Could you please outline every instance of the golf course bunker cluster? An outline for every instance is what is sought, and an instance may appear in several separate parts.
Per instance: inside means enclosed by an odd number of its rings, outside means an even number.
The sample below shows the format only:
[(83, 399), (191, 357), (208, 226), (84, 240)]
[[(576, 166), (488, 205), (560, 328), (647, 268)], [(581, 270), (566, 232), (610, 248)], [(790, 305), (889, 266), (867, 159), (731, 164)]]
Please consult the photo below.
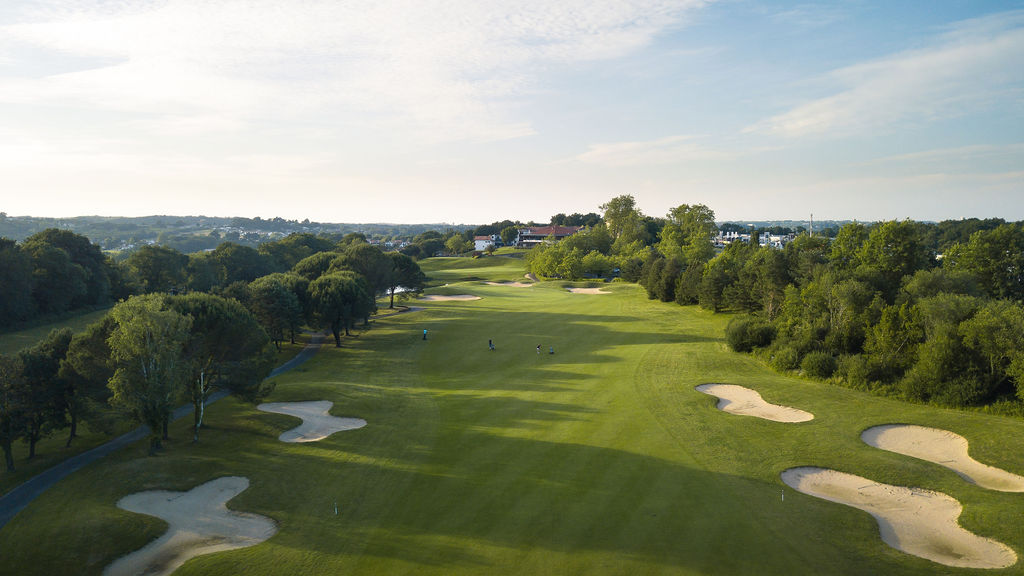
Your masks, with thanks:
[(311, 442), (318, 441), (328, 437), (336, 432), (361, 428), (368, 424), (365, 420), (357, 418), (343, 418), (330, 415), (329, 411), (334, 403), (330, 401), (320, 401), (263, 403), (257, 406), (260, 411), (283, 414), (302, 419), (303, 423), (297, 427), (282, 433), (279, 437), (279, 441), (292, 443)]
[(696, 390), (706, 394), (718, 397), (719, 401), (716, 407), (720, 410), (738, 415), (751, 416), (778, 422), (789, 423), (795, 423), (813, 420), (814, 415), (808, 412), (791, 407), (772, 404), (765, 401), (757, 391), (737, 385), (708, 383), (697, 386)]
[(1018, 561), (1014, 551), (1000, 542), (977, 535), (962, 528), (957, 521), (963, 508), (958, 501), (944, 493), (878, 483), (855, 475), (817, 467), (797, 467), (783, 471), (781, 477), (784, 483), (802, 493), (857, 508), (869, 513), (877, 520), (882, 540), (895, 549), (951, 567), (995, 569), (1010, 567)]
[(169, 526), (166, 533), (144, 547), (114, 561), (103, 572), (104, 576), (169, 575), (189, 559), (201, 555), (251, 546), (269, 539), (277, 530), (274, 521), (264, 516), (231, 511), (226, 508), (225, 503), (249, 487), (249, 479), (242, 477), (230, 476), (216, 479), (197, 486), (186, 493), (160, 490), (141, 492), (127, 496), (118, 501), (117, 506), (128, 511), (158, 517), (166, 521)]
[(861, 435), (862, 440), (870, 446), (939, 464), (954, 471), (967, 481), (987, 489), (1006, 492), (1024, 492), (1024, 477), (979, 462), (968, 456), (968, 441), (963, 437), (950, 431), (914, 425), (891, 424), (872, 427), (864, 431)]

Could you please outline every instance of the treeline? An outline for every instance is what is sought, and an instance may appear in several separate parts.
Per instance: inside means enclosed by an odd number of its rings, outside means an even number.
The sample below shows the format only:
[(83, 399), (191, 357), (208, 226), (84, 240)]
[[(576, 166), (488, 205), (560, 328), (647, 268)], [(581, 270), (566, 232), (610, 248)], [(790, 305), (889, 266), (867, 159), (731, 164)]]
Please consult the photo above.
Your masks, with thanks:
[(843, 225), (833, 239), (802, 234), (782, 250), (735, 242), (705, 263), (653, 249), (643, 266), (640, 281), (651, 298), (701, 306), (710, 310), (748, 313), (729, 322), (726, 337), (734, 350), (753, 352), (779, 370), (796, 372), (861, 389), (952, 406), (986, 405), (1024, 396), (1024, 224), (974, 220), (934, 224), (903, 221)]
[[(98, 430), (110, 429), (110, 420), (127, 417), (151, 427), (151, 446), (155, 451), (166, 434), (171, 410), (178, 402), (191, 401), (195, 412), (195, 440), (201, 424), (206, 400), (218, 387), (253, 400), (268, 392), (261, 383), (274, 363), (274, 349), (304, 326), (332, 331), (336, 347), (360, 319), (367, 323), (379, 295), (389, 295), (392, 308), (399, 287), (412, 292), (422, 289), (426, 278), (413, 259), (398, 252), (384, 252), (353, 232), (338, 242), (312, 235), (294, 235), (252, 248), (224, 242), (212, 252), (186, 255), (167, 247), (144, 246), (120, 264), (111, 262), (83, 237), (56, 229), (28, 239), (21, 245), (5, 240), (8, 258), (0, 260), (0, 272), (6, 278), (20, 271), (33, 280), (20, 286), (20, 301), (47, 303), (47, 311), (55, 309), (46, 297), (61, 297), (65, 309), (73, 308), (76, 294), (86, 303), (109, 302), (115, 295), (126, 294), (104, 319), (74, 337), (67, 330), (52, 332), (43, 343), (12, 356), (0, 356), (0, 440), (8, 469), (14, 469), (10, 444), (21, 438), (29, 444), (30, 459), (40, 438), (69, 427), (69, 444), (83, 418)], [(51, 255), (40, 262), (62, 261), (66, 274), (33, 274), (33, 251)], [(69, 279), (79, 278), (84, 287), (66, 294)], [(108, 273), (100, 279), (85, 272), (94, 269)], [(13, 299), (12, 284), (2, 283), (2, 289)], [(98, 260), (75, 260), (79, 252)], [(87, 280), (99, 282), (91, 293)], [(22, 266), (12, 270), (9, 261)]]
[(698, 265), (710, 259), (715, 254), (711, 241), (717, 230), (714, 221), (714, 212), (704, 205), (681, 205), (671, 210), (666, 218), (655, 218), (644, 215), (636, 206), (633, 196), (625, 195), (614, 198), (601, 206), (603, 217), (584, 230), (557, 242), (553, 238), (530, 251), (526, 257), (529, 270), (537, 276), (577, 280), (583, 278), (608, 278), (617, 274), (626, 281), (635, 282), (641, 280), (644, 264), (652, 254), (670, 255), (674, 262), (683, 261)]

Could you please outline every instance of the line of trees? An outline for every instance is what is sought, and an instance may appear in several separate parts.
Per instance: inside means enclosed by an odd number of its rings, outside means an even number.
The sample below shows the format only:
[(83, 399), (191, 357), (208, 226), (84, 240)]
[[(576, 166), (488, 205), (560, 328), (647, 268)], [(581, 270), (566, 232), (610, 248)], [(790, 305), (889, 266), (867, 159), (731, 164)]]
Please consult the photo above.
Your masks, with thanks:
[[(186, 255), (162, 246), (146, 246), (116, 265), (83, 237), (59, 230), (27, 239), (24, 246), (3, 240), (0, 253), (0, 274), (31, 270), (35, 253), (50, 254), (48, 261), (68, 262), (71, 275), (44, 274), (27, 286), (40, 294), (77, 293), (83, 303), (109, 301), (115, 292), (86, 270), (113, 271), (132, 295), (120, 301), (103, 320), (74, 336), (67, 329), (54, 331), (37, 345), (12, 356), (0, 356), (0, 441), (8, 470), (13, 469), (12, 443), (20, 439), (28, 443), (30, 459), (39, 439), (67, 428), (69, 446), (83, 420), (99, 431), (111, 431), (115, 422), (126, 417), (149, 426), (151, 451), (159, 450), (166, 435), (172, 409), (181, 402), (191, 402), (194, 412), (193, 441), (198, 441), (209, 395), (220, 389), (253, 401), (270, 392), (264, 380), (275, 362), (275, 350), (305, 325), (332, 331), (337, 347), (359, 320), (367, 321), (376, 308), (376, 297), (386, 295), (392, 308), (397, 295), (421, 290), (426, 278), (413, 259), (397, 252), (383, 252), (359, 234), (348, 234), (339, 242), (311, 235), (297, 235), (251, 248), (225, 242), (209, 253)], [(74, 308), (70, 297), (65, 310)]]
[[(952, 406), (986, 405), (1024, 398), (1024, 224), (1001, 223), (992, 228), (979, 221), (944, 226), (904, 220), (842, 226), (833, 239), (803, 234), (781, 250), (750, 243), (735, 242), (706, 262), (686, 258), (658, 244), (645, 261), (640, 279), (650, 298), (699, 305), (711, 311), (746, 312), (730, 322), (725, 337), (734, 350), (754, 353), (781, 371), (794, 371), (860, 389)], [(935, 249), (938, 237), (946, 247), (941, 256)]]

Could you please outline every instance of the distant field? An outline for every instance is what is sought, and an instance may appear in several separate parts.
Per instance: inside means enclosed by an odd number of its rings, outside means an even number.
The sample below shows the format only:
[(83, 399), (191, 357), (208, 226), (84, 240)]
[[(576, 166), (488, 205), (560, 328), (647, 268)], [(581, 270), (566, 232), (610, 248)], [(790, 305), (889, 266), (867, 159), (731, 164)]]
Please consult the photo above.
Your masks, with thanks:
[(43, 339), (51, 330), (66, 327), (71, 328), (74, 333), (83, 330), (89, 325), (102, 319), (110, 309), (103, 309), (82, 314), (58, 321), (14, 332), (0, 333), (0, 354), (10, 354), (15, 353), (24, 348), (31, 347)]
[[(483, 284), (523, 278), (522, 260), (493, 258), (425, 260), (422, 267), (447, 294), (476, 294), (481, 300), (414, 303), (423, 310), (384, 317), (339, 349), (325, 346), (309, 364), (280, 377), (270, 402), (332, 400), (332, 415), (365, 419), (368, 425), (309, 444), (284, 444), (276, 437), (299, 422), (228, 398), (209, 408), (209, 428), (198, 445), (190, 445), (186, 421), (174, 425), (168, 451), (148, 458), (143, 443), (71, 475), (31, 505), (0, 532), (4, 574), (99, 574), (109, 562), (159, 536), (165, 528), (159, 519), (120, 511), (113, 504), (125, 495), (148, 489), (184, 490), (225, 475), (249, 477), (251, 486), (227, 504), (231, 509), (269, 516), (277, 522), (278, 533), (258, 546), (195, 558), (174, 574), (218, 574), (886, 574), (977, 573), (945, 567), (895, 550), (880, 541), (877, 523), (864, 512), (797, 493), (781, 482), (779, 473), (794, 466), (824, 466), (895, 485), (927, 488), (951, 495), (965, 505), (961, 525), (1024, 553), (1024, 496), (995, 493), (967, 483), (946, 468), (869, 447), (858, 438), (862, 430), (882, 423), (910, 423), (949, 429), (968, 438), (975, 459), (1023, 474), (1024, 421), (911, 405), (773, 373), (745, 355), (729, 352), (721, 337), (728, 316), (649, 300), (637, 285), (607, 283), (608, 295), (572, 294), (553, 281), (525, 288)], [(786, 424), (724, 413), (694, 386), (715, 382), (754, 387), (767, 400), (814, 413), (812, 422)], [(1024, 574), (1021, 562), (998, 574)]]

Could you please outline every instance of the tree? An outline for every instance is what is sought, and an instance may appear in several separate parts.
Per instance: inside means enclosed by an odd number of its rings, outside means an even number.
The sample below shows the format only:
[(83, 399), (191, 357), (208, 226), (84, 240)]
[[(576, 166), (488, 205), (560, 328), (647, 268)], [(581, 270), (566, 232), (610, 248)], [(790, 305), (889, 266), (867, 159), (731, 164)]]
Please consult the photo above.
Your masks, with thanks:
[(887, 302), (893, 302), (903, 277), (931, 266), (932, 256), (928, 248), (923, 242), (918, 224), (909, 220), (884, 222), (872, 227), (867, 238), (855, 254), (855, 259), (859, 261), (858, 272), (863, 275), (865, 270), (879, 273), (881, 285), (874, 286), (884, 294)]
[(271, 390), (262, 384), (274, 365), (274, 347), (254, 316), (237, 301), (209, 294), (194, 293), (169, 299), (166, 306), (191, 320), (183, 356), (188, 372), (187, 387), (194, 411), (193, 443), (198, 441), (208, 398), (216, 389), (226, 389), (250, 401), (266, 395)]
[(22, 437), (23, 428), (24, 400), (23, 396), (24, 384), (24, 367), (19, 357), (0, 354), (0, 446), (3, 450), (5, 459), (6, 470), (12, 473), (15, 469), (12, 448), (13, 442)]
[(715, 216), (713, 210), (702, 204), (689, 205), (683, 204), (669, 210), (668, 219), (662, 228), (657, 249), (668, 258), (677, 257), (685, 264), (702, 264), (710, 260), (714, 255), (714, 248), (711, 242), (717, 230), (714, 220)]
[(110, 399), (110, 391), (107, 385), (114, 372), (111, 362), (111, 351), (107, 341), (115, 326), (113, 318), (108, 314), (102, 321), (91, 324), (83, 331), (73, 336), (69, 344), (67, 354), (60, 364), (59, 377), (64, 386), (62, 398), (63, 408), (69, 420), (70, 429), (66, 446), (70, 446), (72, 441), (76, 436), (79, 421), (87, 416), (95, 419), (101, 411), (100, 407)]
[(82, 271), (83, 292), (75, 296), (70, 303), (71, 308), (102, 303), (109, 301), (111, 287), (106, 258), (99, 246), (94, 244), (86, 237), (67, 230), (51, 228), (28, 237), (22, 247), (31, 252), (38, 246), (46, 245), (59, 249), (67, 255), (71, 263)]
[(285, 331), (293, 331), (301, 323), (302, 311), (297, 295), (291, 290), (284, 280), (282, 274), (271, 274), (257, 279), (247, 286), (249, 296), (247, 300), (247, 305), (278, 349), (280, 349), (280, 343), (285, 337)]
[(319, 252), (303, 259), (296, 263), (292, 270), (292, 272), (311, 281), (315, 280), (326, 273), (336, 259), (340, 258), (340, 254), (335, 252)]
[(25, 320), (31, 317), (35, 311), (32, 296), (32, 274), (33, 270), (31, 258), (13, 241), (6, 238), (0, 238), (0, 325), (7, 326), (14, 322)]
[(966, 246), (958, 246), (947, 253), (944, 266), (955, 270), (968, 272), (977, 278), (980, 286), (992, 297), (1020, 301), (1024, 300), (1024, 224), (1004, 224), (990, 231), (979, 231), (972, 234)]
[(384, 255), (391, 260), (391, 270), (386, 287), (390, 301), (389, 308), (394, 308), (394, 300), (395, 292), (400, 286), (407, 292), (418, 292), (422, 290), (426, 281), (426, 277), (418, 265), (408, 256), (395, 252), (389, 252)]
[(115, 306), (110, 313), (116, 324), (108, 340), (116, 369), (108, 384), (112, 392), (111, 403), (129, 412), (133, 418), (150, 427), (150, 453), (154, 453), (162, 447), (161, 439), (166, 436), (166, 429), (175, 400), (186, 386), (190, 373), (189, 363), (185, 356), (185, 347), (188, 342), (192, 319), (173, 310), (165, 308), (163, 296), (134, 296)]
[(240, 281), (247, 283), (272, 272), (270, 260), (253, 248), (225, 241), (210, 253), (209, 257), (220, 266), (223, 272), (221, 285), (227, 285)]
[(456, 234), (451, 236), (445, 241), (444, 245), (449, 254), (456, 255), (468, 252), (473, 248), (471, 244), (464, 239), (463, 239), (461, 235)]
[(64, 312), (72, 308), (72, 303), (83, 297), (87, 293), (85, 269), (73, 262), (66, 251), (49, 243), (40, 241), (24, 245), (23, 248), (32, 258), (33, 269), (32, 273), (33, 297), (37, 309), (44, 314)]
[(621, 238), (628, 242), (646, 239), (646, 230), (643, 224), (643, 216), (636, 207), (634, 198), (630, 195), (621, 195), (598, 207), (603, 213), (603, 219), (613, 239), (617, 241)]
[(504, 245), (511, 245), (515, 240), (518, 236), (518, 228), (514, 226), (508, 226), (501, 229), (500, 232), (500, 238)]
[(310, 285), (310, 295), (313, 308), (313, 319), (319, 326), (331, 329), (337, 347), (341, 347), (340, 334), (343, 329), (346, 336), (350, 335), (349, 330), (356, 318), (365, 317), (373, 310), (374, 300), (365, 278), (353, 271), (339, 271), (316, 279)]
[(371, 295), (375, 296), (382, 293), (387, 289), (393, 270), (393, 262), (378, 248), (364, 242), (362, 243), (354, 243), (343, 252), (341, 257), (332, 263), (328, 273), (344, 270), (351, 270), (363, 276), (369, 284)]
[(23, 350), (19, 353), (23, 366), (24, 408), (22, 424), (24, 428), (23, 438), (29, 445), (29, 459), (34, 458), (37, 442), (52, 430), (66, 425), (63, 397), (64, 385), (59, 376), (60, 361), (66, 356), (72, 337), (71, 329), (66, 328), (51, 331), (44, 340), (31, 348)]
[(124, 261), (133, 283), (136, 287), (136, 292), (145, 294), (157, 292), (168, 292), (175, 288), (184, 286), (186, 282), (188, 267), (190, 261), (189, 257), (172, 248), (155, 245), (144, 245), (134, 252)]

